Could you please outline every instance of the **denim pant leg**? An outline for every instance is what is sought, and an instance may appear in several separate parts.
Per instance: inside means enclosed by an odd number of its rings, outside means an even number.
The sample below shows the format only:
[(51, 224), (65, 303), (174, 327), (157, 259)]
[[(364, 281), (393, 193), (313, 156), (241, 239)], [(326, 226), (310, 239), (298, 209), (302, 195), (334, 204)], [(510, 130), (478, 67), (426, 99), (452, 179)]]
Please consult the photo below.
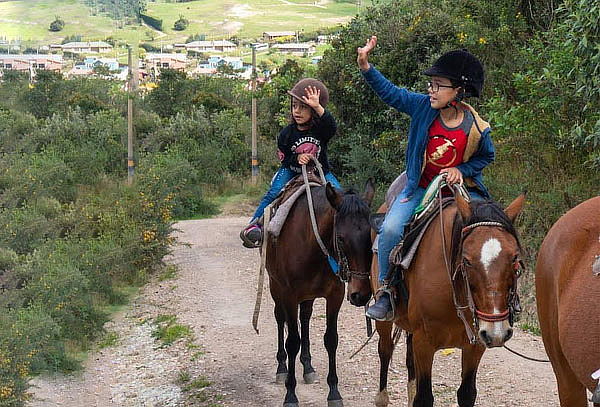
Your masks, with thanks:
[(339, 189), (343, 189), (340, 183), (332, 172), (329, 172), (325, 174), (325, 177), (326, 181), (330, 182), (335, 188)]
[(425, 193), (425, 189), (419, 187), (407, 201), (405, 196), (401, 194), (397, 197), (386, 215), (379, 234), (378, 252), (379, 280), (381, 282), (387, 278), (389, 270), (389, 257), (390, 253), (396, 244), (400, 242), (403, 237), (405, 227), (411, 219), (415, 209), (419, 204)]
[(296, 175), (291, 169), (287, 168), (281, 167), (275, 174), (271, 182), (271, 186), (260, 202), (259, 205), (254, 214), (252, 220), (256, 219), (262, 216), (266, 207), (272, 202), (273, 202), (285, 185)]

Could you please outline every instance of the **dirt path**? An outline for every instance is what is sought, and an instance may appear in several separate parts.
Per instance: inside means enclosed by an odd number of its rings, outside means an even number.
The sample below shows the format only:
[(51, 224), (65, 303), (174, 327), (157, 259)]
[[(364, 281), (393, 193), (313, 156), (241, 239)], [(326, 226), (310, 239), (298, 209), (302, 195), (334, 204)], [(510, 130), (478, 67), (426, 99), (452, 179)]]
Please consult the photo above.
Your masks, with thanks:
[[(236, 217), (180, 222), (177, 226), (179, 239), (191, 245), (178, 247), (169, 261), (179, 266), (179, 274), (171, 281), (147, 285), (128, 310), (117, 316), (108, 328), (119, 335), (118, 345), (92, 354), (83, 373), (73, 377), (40, 378), (36, 380), (35, 399), (30, 405), (42, 406), (281, 406), (285, 387), (274, 384), (276, 341), (276, 333), (270, 296), (265, 295), (259, 324), (260, 336), (254, 332), (250, 322), (254, 303), (257, 278), (258, 252), (242, 248), (237, 235), (248, 218)], [(478, 377), (479, 397), (476, 405), (489, 407), (530, 406), (558, 407), (555, 380), (549, 365), (524, 360), (502, 349), (486, 351)], [(365, 340), (364, 316), (361, 310), (346, 303), (342, 307), (339, 332), (338, 367), (341, 393), (347, 406), (363, 407), (372, 406), (378, 383), (377, 345), (374, 339), (354, 360), (348, 358)], [(324, 300), (316, 300), (312, 326), (313, 362), (322, 380), (307, 386), (300, 380), (297, 393), (302, 407), (326, 405), (327, 386), (325, 380), (327, 365), (322, 339), (325, 323)], [(459, 385), (460, 351), (445, 356), (437, 354), (434, 368), (433, 387), (437, 406), (455, 406), (455, 392)], [(160, 314), (175, 314), (180, 323), (190, 325), (201, 351), (182, 340), (169, 347), (161, 348), (151, 334), (153, 327), (148, 321)], [(403, 360), (404, 345), (401, 345), (393, 362), (389, 383), (391, 405), (404, 407), (406, 378)], [(510, 344), (515, 349), (537, 357), (545, 357), (540, 338), (517, 331)], [(191, 378), (206, 377), (212, 383), (206, 390), (204, 397), (190, 397), (181, 381), (182, 371)]]

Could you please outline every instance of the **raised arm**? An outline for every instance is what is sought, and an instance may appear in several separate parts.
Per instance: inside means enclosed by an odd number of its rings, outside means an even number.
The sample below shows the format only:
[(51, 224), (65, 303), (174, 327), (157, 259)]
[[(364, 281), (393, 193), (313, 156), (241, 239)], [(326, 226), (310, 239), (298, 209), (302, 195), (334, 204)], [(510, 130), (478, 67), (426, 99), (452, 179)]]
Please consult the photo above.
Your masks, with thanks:
[(391, 82), (368, 62), (369, 53), (374, 49), (377, 43), (377, 36), (371, 36), (364, 46), (357, 49), (357, 62), (363, 76), (371, 87), (384, 102), (400, 111), (408, 114), (412, 116), (415, 110), (421, 104), (429, 100), (427, 95), (408, 91), (407, 89), (396, 86)]

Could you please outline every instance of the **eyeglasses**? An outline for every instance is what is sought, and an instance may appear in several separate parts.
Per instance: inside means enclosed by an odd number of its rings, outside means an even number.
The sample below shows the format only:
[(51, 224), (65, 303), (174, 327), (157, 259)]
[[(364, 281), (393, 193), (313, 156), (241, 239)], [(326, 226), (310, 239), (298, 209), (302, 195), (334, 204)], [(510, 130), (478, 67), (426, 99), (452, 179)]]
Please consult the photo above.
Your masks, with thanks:
[(441, 89), (439, 88), (455, 88), (455, 86), (447, 85), (442, 85), (436, 82), (427, 82), (426, 85), (427, 85), (427, 89), (431, 88), (433, 92), (437, 92)]

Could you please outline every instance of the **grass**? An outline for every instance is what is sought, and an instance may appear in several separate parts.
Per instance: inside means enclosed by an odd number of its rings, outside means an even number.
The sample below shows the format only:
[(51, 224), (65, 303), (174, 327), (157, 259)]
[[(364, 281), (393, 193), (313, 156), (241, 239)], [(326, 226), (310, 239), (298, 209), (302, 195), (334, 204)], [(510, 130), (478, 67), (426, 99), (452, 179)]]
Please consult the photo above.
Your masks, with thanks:
[(168, 346), (172, 344), (176, 341), (183, 338), (193, 338), (192, 330), (189, 326), (176, 323), (176, 315), (158, 315), (155, 320), (156, 328), (152, 333), (153, 337), (161, 341), (163, 346)]
[(167, 265), (158, 277), (158, 281), (162, 282), (163, 281), (174, 279), (177, 275), (178, 270), (176, 265)]
[[(161, 42), (167, 44), (183, 41), (192, 34), (201, 33), (206, 34), (208, 39), (216, 39), (229, 38), (234, 35), (240, 38), (256, 38), (261, 36), (264, 31), (298, 31), (311, 32), (321, 28), (329, 27), (349, 21), (359, 11), (356, 2), (320, 1), (316, 6), (309, 0), (247, 0), (238, 2), (215, 0), (201, 0), (182, 3), (168, 3), (164, 0), (147, 3), (147, 14), (163, 20), (164, 34), (145, 26), (127, 25), (120, 29), (118, 22), (102, 15), (91, 16), (91, 9), (79, 0), (8, 0), (0, 3), (0, 36), (9, 39), (21, 39), (33, 46), (51, 43), (59, 43), (66, 35), (82, 34), (85, 40), (102, 39), (111, 36), (116, 39), (132, 43), (139, 41), (151, 41), (159, 46)], [(56, 16), (60, 16), (67, 24), (61, 32), (51, 32), (47, 29)], [(173, 24), (182, 14), (191, 22), (185, 31), (173, 31)], [(363, 5), (370, 5), (372, 0), (363, 0)]]
[(103, 349), (115, 346), (118, 342), (119, 337), (117, 333), (116, 332), (108, 331), (109, 332), (105, 332), (103, 336), (100, 340), (97, 345), (99, 349)]

